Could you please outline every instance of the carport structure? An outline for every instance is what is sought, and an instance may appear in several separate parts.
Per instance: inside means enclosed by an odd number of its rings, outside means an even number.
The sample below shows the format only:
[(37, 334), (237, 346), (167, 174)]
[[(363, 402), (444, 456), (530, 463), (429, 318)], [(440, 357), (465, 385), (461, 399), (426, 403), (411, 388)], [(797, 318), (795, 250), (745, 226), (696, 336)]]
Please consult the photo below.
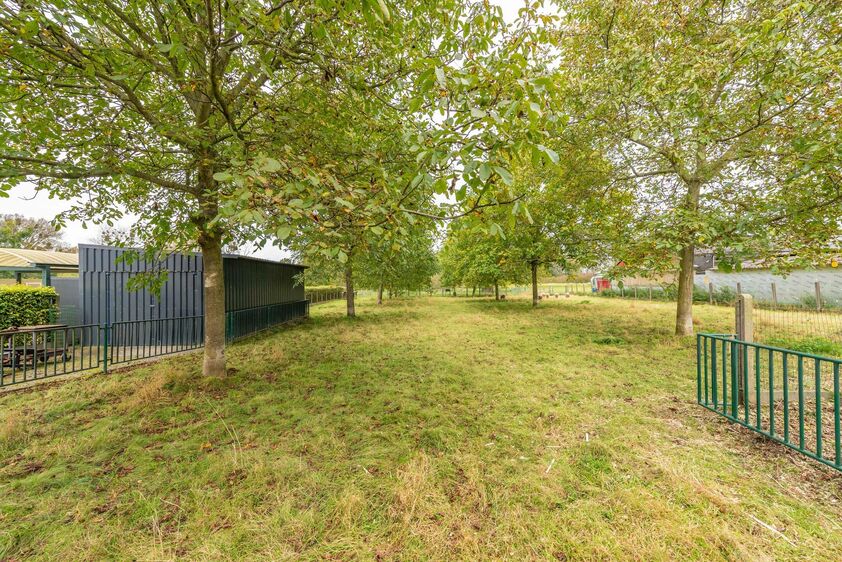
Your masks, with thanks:
[(9, 248), (0, 248), (0, 271), (13, 271), (17, 283), (21, 283), (22, 273), (41, 273), (42, 286), (51, 286), (53, 273), (79, 273), (78, 257), (77, 253)]

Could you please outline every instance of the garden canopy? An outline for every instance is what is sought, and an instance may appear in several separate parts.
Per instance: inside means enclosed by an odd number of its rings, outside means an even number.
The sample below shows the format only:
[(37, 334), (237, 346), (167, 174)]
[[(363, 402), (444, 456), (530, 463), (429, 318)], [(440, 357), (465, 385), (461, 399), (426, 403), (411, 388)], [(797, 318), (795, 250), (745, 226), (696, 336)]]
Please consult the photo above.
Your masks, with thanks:
[(9, 248), (0, 248), (0, 271), (11, 271), (15, 273), (17, 278), (20, 279), (20, 274), (27, 272), (41, 272), (43, 285), (50, 285), (52, 272), (78, 272), (78, 257), (77, 253)]

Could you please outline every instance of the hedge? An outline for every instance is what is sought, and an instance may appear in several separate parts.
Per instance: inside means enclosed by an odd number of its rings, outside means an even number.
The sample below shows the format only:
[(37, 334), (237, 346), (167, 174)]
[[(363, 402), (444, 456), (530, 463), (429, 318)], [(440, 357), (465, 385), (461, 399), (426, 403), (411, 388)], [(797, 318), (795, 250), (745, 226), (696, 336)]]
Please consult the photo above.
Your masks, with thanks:
[(345, 291), (344, 287), (332, 286), (314, 286), (312, 287), (305, 287), (305, 293), (308, 295), (315, 295), (328, 294)]
[(9, 286), (0, 286), (0, 329), (16, 326), (46, 324), (54, 322), (58, 314), (58, 295), (53, 287), (33, 287), (22, 285), (11, 285)]

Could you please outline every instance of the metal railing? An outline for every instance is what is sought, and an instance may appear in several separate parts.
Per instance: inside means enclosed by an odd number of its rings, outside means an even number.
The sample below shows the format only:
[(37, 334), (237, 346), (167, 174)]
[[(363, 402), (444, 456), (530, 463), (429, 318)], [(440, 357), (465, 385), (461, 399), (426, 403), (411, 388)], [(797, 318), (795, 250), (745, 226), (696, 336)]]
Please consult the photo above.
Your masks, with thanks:
[(108, 364), (119, 364), (196, 349), (203, 346), (204, 338), (204, 316), (189, 316), (187, 317), (155, 319), (113, 323), (110, 327), (107, 344), (108, 356)]
[[(110, 365), (123, 364), (201, 348), (204, 344), (204, 316), (189, 316), (184, 317), (115, 322), (110, 324), (36, 328), (0, 335), (0, 388), (73, 373), (98, 370), (107, 373)], [(226, 312), (226, 341), (230, 342), (309, 314), (309, 301), (304, 300)]]
[(102, 359), (100, 348), (100, 335), (101, 327), (97, 325), (84, 325), (80, 326), (36, 329), (23, 331), (14, 334), (0, 335), (0, 351), (2, 359), (0, 363), (0, 387), (61, 375), (98, 368)]
[(840, 437), (840, 367), (842, 360), (767, 345), (737, 340), (733, 335), (713, 334), (697, 334), (697, 402), (702, 406), (726, 418), (837, 470), (842, 470), (842, 441)]
[(345, 290), (337, 290), (331, 291), (319, 291), (307, 292), (304, 297), (312, 304), (316, 304), (345, 298)]
[(309, 300), (304, 300), (259, 307), (249, 308), (226, 313), (226, 341), (232, 341), (256, 333), (297, 318), (309, 316)]

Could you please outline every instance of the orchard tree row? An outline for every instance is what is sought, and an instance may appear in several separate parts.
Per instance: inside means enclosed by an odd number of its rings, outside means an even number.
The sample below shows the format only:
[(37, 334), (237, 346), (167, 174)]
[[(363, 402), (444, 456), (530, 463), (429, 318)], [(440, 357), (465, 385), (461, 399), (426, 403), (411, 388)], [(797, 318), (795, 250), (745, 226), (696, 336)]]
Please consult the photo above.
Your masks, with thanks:
[[(225, 374), (223, 246), (243, 242), (284, 245), (306, 262), (340, 274), (349, 290), (348, 314), (354, 315), (353, 285), (396, 291), (420, 286), (436, 266), (431, 254), (437, 234), (447, 231), (441, 257), (446, 272), (490, 286), (524, 269), (534, 281), (539, 267), (585, 265), (616, 257), (638, 272), (680, 271), (676, 333), (691, 332), (692, 262), (696, 247), (711, 247), (736, 264), (744, 254), (774, 259), (783, 247), (805, 260), (816, 259), (828, 241), (839, 234), (840, 172), (840, 11), (834, 2), (689, 1), (681, 3), (579, 0), (524, 5), (515, 21), (505, 22), (499, 8), (474, 0), (242, 0), (223, 2), (188, 0), (11, 0), (0, 6), (0, 196), (22, 181), (76, 205), (55, 221), (79, 220), (108, 226), (127, 214), (137, 219), (133, 234), (146, 250), (201, 250), (205, 266), (205, 375)], [(468, 265), (466, 254), (493, 258)]]

